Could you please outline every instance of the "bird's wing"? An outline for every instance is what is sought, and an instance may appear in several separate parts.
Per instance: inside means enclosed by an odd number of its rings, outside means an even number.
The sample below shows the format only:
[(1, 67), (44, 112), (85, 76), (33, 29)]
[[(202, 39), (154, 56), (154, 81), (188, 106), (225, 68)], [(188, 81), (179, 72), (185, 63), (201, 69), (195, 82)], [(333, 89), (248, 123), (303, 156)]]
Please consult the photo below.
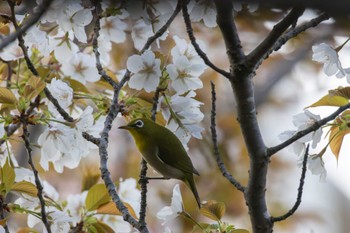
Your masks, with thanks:
[(177, 151), (178, 155), (176, 156), (174, 152), (174, 151), (169, 150), (168, 147), (164, 146), (159, 146), (157, 152), (157, 156), (162, 162), (171, 166), (184, 172), (193, 173), (199, 175), (198, 171), (193, 167), (192, 162), (188, 156), (185, 150), (181, 150)]

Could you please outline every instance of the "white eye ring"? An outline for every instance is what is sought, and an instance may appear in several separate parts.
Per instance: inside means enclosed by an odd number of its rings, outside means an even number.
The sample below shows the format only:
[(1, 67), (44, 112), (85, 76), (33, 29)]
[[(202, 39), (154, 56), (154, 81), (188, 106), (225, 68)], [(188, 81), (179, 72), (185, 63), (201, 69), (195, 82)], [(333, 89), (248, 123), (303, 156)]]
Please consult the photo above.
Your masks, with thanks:
[(142, 120), (138, 120), (135, 122), (135, 126), (139, 128), (142, 128), (144, 126), (144, 122)]

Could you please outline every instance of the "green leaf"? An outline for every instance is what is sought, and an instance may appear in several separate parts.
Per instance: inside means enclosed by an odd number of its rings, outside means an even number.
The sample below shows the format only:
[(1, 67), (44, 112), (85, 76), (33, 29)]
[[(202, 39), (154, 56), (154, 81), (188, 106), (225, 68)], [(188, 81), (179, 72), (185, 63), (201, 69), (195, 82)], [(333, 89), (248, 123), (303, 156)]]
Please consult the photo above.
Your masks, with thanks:
[(95, 210), (102, 205), (108, 203), (111, 199), (106, 188), (104, 184), (94, 184), (96, 185), (92, 186), (88, 192), (85, 203), (87, 210), (90, 211)]
[(316, 102), (311, 105), (306, 107), (306, 108), (322, 106), (341, 106), (345, 105), (349, 102), (348, 99), (341, 96), (335, 96), (331, 94), (328, 94), (320, 99)]
[(209, 229), (211, 228), (211, 224), (205, 223), (199, 223), (199, 225), (194, 225), (194, 226), (191, 232), (192, 233), (201, 232), (199, 233), (207, 232), (202, 229), (210, 230)]
[[(89, 226), (89, 230), (90, 229), (93, 231), (91, 232), (104, 233), (115, 233), (115, 231), (105, 223), (101, 221), (98, 220), (98, 221), (94, 223)], [(90, 227), (95, 228), (92, 230)]]
[(7, 193), (11, 188), (14, 183), (15, 179), (15, 173), (14, 169), (10, 164), (9, 160), (7, 159), (4, 165), (1, 170), (1, 179), (4, 186)]
[(13, 184), (11, 188), (11, 191), (14, 191), (22, 193), (35, 197), (37, 197), (37, 189), (35, 185), (27, 181), (21, 181)]
[(74, 92), (78, 92), (89, 93), (91, 92), (86, 88), (87, 87), (78, 81), (70, 78), (68, 78), (64, 80), (67, 81), (69, 85), (73, 90)]
[[(101, 205), (98, 209), (97, 207), (96, 213), (99, 214), (117, 215), (122, 215), (120, 211), (117, 209), (115, 204), (113, 201), (109, 201), (109, 202), (103, 205)], [(123, 203), (127, 208), (130, 214), (136, 219), (137, 219), (136, 213), (135, 212), (131, 205), (127, 203), (123, 202)]]
[(200, 212), (205, 216), (213, 220), (217, 221), (221, 219), (225, 212), (226, 208), (225, 204), (222, 202), (218, 202), (214, 200), (210, 200), (201, 207), (203, 208), (200, 208)]
[(249, 233), (249, 231), (244, 229), (236, 229), (231, 232), (233, 233)]
[(16, 103), (17, 101), (16, 97), (15, 96), (11, 91), (11, 90), (8, 89), (4, 87), (0, 87), (0, 103), (3, 103), (12, 105)]

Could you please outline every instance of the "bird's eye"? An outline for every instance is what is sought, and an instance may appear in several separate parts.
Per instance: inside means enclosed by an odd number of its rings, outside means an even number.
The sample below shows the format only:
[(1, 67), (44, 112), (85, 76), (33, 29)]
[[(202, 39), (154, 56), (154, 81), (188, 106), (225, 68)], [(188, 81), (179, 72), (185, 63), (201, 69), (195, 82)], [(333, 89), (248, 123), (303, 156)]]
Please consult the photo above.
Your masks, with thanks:
[(138, 120), (135, 122), (135, 126), (139, 128), (142, 128), (144, 126), (144, 122), (142, 120)]

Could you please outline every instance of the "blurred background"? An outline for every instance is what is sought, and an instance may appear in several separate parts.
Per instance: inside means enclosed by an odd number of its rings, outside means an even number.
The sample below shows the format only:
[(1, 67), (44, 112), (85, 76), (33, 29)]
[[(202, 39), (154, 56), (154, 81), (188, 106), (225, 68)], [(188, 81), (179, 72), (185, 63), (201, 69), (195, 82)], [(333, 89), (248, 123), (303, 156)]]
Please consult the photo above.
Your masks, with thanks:
[[(304, 107), (308, 106), (327, 94), (329, 89), (347, 85), (346, 80), (323, 76), (322, 65), (311, 60), (312, 45), (324, 42), (336, 47), (344, 43), (348, 36), (348, 19), (338, 17), (327, 21), (301, 34), (287, 43), (281, 50), (271, 55), (260, 67), (254, 79), (258, 109), (258, 117), (263, 137), (267, 146), (273, 146), (279, 143), (278, 136), (282, 131), (295, 129), (292, 123), (292, 116), (302, 112)], [(205, 129), (202, 140), (192, 139), (189, 144), (189, 154), (196, 168), (201, 175), (195, 179), (201, 199), (223, 201), (226, 205), (225, 221), (239, 228), (250, 229), (250, 221), (242, 194), (238, 191), (221, 175), (214, 159), (210, 131), (210, 80), (216, 84), (217, 98), (217, 126), (220, 152), (228, 169), (242, 184), (246, 184), (248, 173), (248, 157), (236, 118), (234, 97), (229, 82), (209, 68), (201, 77), (205, 87), (198, 91), (196, 99), (204, 103), (200, 108), (205, 115), (202, 125)], [(349, 151), (344, 142), (338, 163), (330, 151), (323, 156), (328, 174), (326, 183), (319, 182), (319, 177), (307, 172), (301, 206), (293, 216), (275, 226), (275, 232), (325, 233), (330, 232), (346, 233), (350, 227), (349, 219), (350, 215), (350, 185), (348, 179), (350, 175), (350, 164)], [(270, 213), (275, 216), (283, 214), (293, 206), (296, 199), (301, 170), (297, 165), (297, 157), (285, 149), (272, 157), (268, 178), (267, 196)], [(116, 128), (127, 121), (120, 115), (116, 120), (110, 133), (109, 156), (109, 167), (114, 181), (131, 177), (138, 178), (141, 158), (130, 135)], [(247, 54), (267, 35), (275, 23), (279, 21), (288, 11), (261, 7), (251, 13), (245, 5), (241, 11), (234, 14), (244, 50)], [(163, 228), (155, 216), (162, 207), (170, 204), (173, 186), (180, 183), (185, 209), (200, 221), (211, 222), (198, 213), (192, 194), (182, 183), (174, 180), (154, 180), (149, 183), (147, 219), (151, 232), (162, 232)], [(41, 172), (41, 176), (49, 181), (60, 193), (62, 198), (70, 194), (80, 192), (85, 173), (99, 173), (99, 157), (96, 151), (83, 161), (81, 167), (72, 170), (66, 169), (62, 174)], [(219, 29), (206, 28), (202, 23), (193, 23), (196, 37), (205, 43), (207, 56), (219, 67), (228, 71), (229, 67), (223, 42)], [(113, 44), (112, 54), (114, 65), (110, 68), (115, 72), (125, 68), (127, 57), (136, 52), (129, 39), (123, 44)], [(160, 48), (153, 48), (167, 54), (174, 45), (172, 36), (176, 35), (188, 39), (182, 18), (178, 17), (170, 28), (168, 39), (160, 42)], [(193, 224), (180, 218), (169, 223), (173, 232), (190, 232)], [(338, 53), (344, 67), (350, 66), (349, 49), (347, 45)], [(324, 117), (336, 110), (335, 108), (321, 107), (309, 110)], [(309, 20), (318, 15), (315, 11), (307, 10), (298, 23)], [(24, 148), (16, 147), (16, 153), (18, 160), (26, 157)], [(32, 142), (40, 133), (38, 127), (32, 127)], [(321, 151), (325, 142), (310, 153)], [(154, 176), (153, 170), (149, 168), (149, 176)], [(26, 158), (21, 162), (26, 165)], [(35, 158), (39, 158), (38, 150)], [(140, 97), (147, 99), (140, 93)]]

